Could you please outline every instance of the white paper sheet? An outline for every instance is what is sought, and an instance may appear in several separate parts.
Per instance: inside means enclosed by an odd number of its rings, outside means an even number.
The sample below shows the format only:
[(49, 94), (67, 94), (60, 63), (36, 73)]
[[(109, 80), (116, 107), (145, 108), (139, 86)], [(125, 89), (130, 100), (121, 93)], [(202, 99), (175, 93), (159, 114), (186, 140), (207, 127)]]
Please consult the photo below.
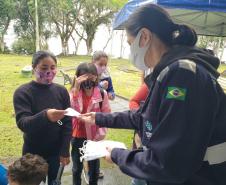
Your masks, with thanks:
[(67, 112), (63, 115), (74, 117), (79, 117), (77, 116), (82, 115), (80, 113), (75, 110), (71, 108), (67, 108), (65, 111)]

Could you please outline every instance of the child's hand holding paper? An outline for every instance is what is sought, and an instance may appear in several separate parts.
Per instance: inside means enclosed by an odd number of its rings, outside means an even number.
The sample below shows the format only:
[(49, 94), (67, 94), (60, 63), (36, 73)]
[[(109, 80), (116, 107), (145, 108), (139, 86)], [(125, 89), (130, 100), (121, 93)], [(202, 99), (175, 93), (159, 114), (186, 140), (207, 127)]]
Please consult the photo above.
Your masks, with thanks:
[(71, 108), (67, 108), (65, 111), (65, 114), (64, 115), (73, 117), (77, 117), (82, 114), (80, 114), (80, 113), (75, 110)]

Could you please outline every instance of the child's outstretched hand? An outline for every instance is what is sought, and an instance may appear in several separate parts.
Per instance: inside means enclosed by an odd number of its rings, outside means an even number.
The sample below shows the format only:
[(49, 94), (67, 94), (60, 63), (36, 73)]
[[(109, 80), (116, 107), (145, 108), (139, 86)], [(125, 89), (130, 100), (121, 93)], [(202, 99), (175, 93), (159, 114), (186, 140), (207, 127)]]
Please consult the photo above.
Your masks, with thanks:
[(78, 119), (86, 123), (91, 124), (95, 124), (95, 119), (96, 113), (95, 112), (92, 112), (88, 113), (79, 115)]

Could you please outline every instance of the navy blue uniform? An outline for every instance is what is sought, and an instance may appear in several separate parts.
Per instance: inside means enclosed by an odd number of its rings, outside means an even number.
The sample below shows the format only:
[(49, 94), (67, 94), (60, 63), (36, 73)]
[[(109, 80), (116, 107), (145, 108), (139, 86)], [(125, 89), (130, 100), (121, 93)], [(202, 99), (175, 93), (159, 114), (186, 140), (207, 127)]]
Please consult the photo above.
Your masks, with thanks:
[(178, 184), (189, 185), (226, 185), (226, 159), (225, 155), (213, 156), (214, 152), (225, 152), (226, 140), (226, 119), (225, 123), (218, 121), (219, 113), (222, 108), (222, 99), (224, 95), (216, 80), (219, 74), (216, 70), (219, 65), (218, 59), (202, 50), (186, 47), (175, 47), (163, 56), (161, 61), (155, 68), (152, 75), (150, 75), (146, 78), (146, 82), (149, 86), (150, 92), (142, 108), (136, 112), (128, 111), (120, 113), (108, 114), (96, 113), (96, 123), (101, 126), (116, 128), (122, 128), (135, 129), (141, 132), (142, 143), (144, 146), (144, 150), (136, 150), (132, 151), (116, 148), (112, 150), (112, 160), (119, 166), (122, 171), (130, 176), (146, 180), (150, 185), (174, 185)]

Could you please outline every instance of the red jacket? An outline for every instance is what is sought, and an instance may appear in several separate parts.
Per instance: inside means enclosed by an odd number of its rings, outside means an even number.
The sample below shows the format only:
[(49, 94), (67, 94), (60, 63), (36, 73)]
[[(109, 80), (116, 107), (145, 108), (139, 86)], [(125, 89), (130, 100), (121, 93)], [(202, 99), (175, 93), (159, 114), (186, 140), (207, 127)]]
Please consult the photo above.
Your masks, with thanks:
[(145, 100), (148, 95), (149, 90), (146, 84), (144, 83), (143, 83), (132, 98), (131, 98), (129, 102), (129, 106), (130, 110), (139, 109), (140, 105), (141, 100), (142, 101), (146, 101)]

